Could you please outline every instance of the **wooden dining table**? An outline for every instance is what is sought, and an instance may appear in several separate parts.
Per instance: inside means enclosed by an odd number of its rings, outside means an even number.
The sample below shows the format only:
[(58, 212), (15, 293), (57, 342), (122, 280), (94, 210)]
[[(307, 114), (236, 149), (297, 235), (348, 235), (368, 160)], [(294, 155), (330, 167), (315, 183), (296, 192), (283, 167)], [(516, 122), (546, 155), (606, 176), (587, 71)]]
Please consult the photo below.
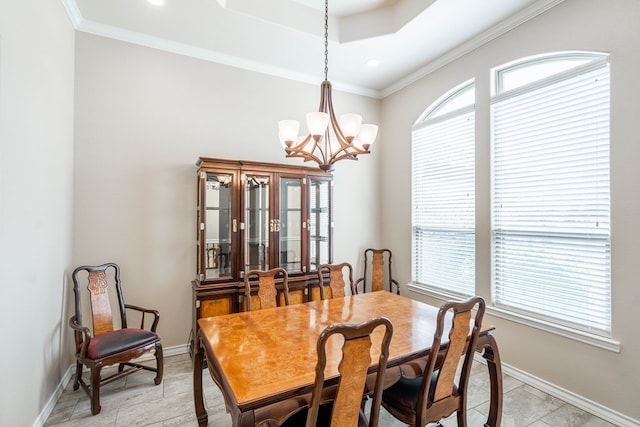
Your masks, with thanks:
[[(260, 412), (272, 404), (310, 394), (315, 377), (316, 347), (319, 334), (328, 326), (335, 323), (360, 323), (373, 317), (382, 316), (388, 317), (394, 327), (387, 369), (414, 361), (429, 354), (436, 325), (436, 315), (440, 308), (385, 291), (379, 291), (306, 303), (198, 319), (199, 330), (194, 353), (193, 380), (195, 410), (199, 425), (206, 426), (209, 419), (203, 397), (202, 376), (205, 356), (208, 370), (222, 392), (227, 410), (235, 427), (253, 427), (260, 418)], [(485, 426), (500, 426), (502, 409), (502, 377), (500, 359), (497, 344), (492, 334), (493, 326), (483, 323), (476, 349), (486, 359), (491, 386), (490, 409)], [(338, 377), (338, 367), (341, 357), (341, 342), (337, 341), (328, 348), (325, 377), (329, 381)], [(383, 334), (379, 327), (372, 335), (372, 353)], [(378, 362), (374, 356), (370, 372), (374, 372)], [(445, 329), (442, 344), (446, 346), (448, 333)]]

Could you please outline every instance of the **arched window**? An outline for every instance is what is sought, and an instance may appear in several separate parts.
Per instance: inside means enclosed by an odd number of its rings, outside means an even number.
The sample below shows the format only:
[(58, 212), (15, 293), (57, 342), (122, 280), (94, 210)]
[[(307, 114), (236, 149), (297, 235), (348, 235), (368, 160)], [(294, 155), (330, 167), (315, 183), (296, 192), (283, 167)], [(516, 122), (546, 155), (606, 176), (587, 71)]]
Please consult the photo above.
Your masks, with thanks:
[(414, 285), (433, 291), (450, 294), (471, 295), (475, 293), (475, 124), (474, 116), (475, 86), (473, 81), (469, 81), (447, 92), (429, 107), (425, 111), (414, 125), (412, 131), (412, 279)]
[(611, 330), (609, 134), (609, 55), (586, 52), (563, 52), (523, 59), (494, 69), (494, 95), (491, 100), (492, 158), (492, 290), (495, 307), (521, 316), (609, 337)]

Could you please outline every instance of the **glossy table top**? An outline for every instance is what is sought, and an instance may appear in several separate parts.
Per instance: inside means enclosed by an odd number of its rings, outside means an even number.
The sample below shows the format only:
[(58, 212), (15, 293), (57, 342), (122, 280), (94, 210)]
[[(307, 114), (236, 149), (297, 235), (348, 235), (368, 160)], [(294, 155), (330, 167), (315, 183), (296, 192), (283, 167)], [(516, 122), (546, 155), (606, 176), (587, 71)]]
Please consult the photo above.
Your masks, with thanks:
[[(390, 350), (389, 365), (395, 365), (428, 353), (432, 342), (438, 308), (401, 296), (384, 291), (376, 292), (274, 308), (199, 319), (201, 341), (210, 362), (214, 364), (233, 394), (232, 398), (239, 408), (258, 407), (268, 401), (288, 395), (298, 394), (305, 388), (310, 389), (315, 377), (316, 351), (317, 338), (323, 329), (334, 323), (359, 323), (373, 317), (384, 316), (390, 319), (394, 327)], [(330, 346), (327, 356), (326, 378), (337, 376), (337, 366), (341, 357), (341, 338), (335, 335), (335, 344)], [(372, 336), (373, 343), (372, 354), (378, 354), (382, 331), (380, 327)], [(372, 360), (372, 367), (378, 362), (375, 356)], [(483, 326), (483, 332), (490, 329)]]

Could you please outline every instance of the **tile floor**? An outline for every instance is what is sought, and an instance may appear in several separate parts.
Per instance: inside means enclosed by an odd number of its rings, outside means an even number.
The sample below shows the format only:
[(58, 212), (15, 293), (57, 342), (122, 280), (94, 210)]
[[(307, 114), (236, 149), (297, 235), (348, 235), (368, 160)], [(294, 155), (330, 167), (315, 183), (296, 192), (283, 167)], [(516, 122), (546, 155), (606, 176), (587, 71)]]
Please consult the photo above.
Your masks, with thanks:
[[(157, 427), (180, 426), (197, 426), (192, 393), (192, 369), (190, 357), (185, 354), (165, 358), (163, 382), (156, 387), (153, 383), (154, 374), (146, 371), (129, 376), (104, 386), (101, 392), (101, 414), (91, 416), (89, 398), (82, 389), (73, 392), (70, 381), (45, 424), (45, 427), (108, 426), (146, 426)], [(503, 378), (504, 394), (502, 427), (570, 427), (577, 426), (601, 427), (613, 425), (529, 386), (509, 376)], [(474, 362), (468, 406), (468, 427), (482, 426), (488, 412), (489, 382), (485, 366)], [(218, 388), (205, 372), (204, 378), (206, 402), (208, 409), (210, 427), (231, 427), (231, 421), (225, 410), (223, 400)], [(382, 409), (380, 427), (405, 426)], [(457, 426), (455, 415), (441, 423), (445, 427)]]

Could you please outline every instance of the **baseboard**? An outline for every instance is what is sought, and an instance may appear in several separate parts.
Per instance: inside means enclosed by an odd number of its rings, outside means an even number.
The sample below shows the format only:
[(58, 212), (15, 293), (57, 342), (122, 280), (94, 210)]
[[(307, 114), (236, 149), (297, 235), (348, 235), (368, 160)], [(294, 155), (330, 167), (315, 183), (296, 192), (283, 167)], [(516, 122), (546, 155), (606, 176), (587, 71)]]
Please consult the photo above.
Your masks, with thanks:
[[(66, 371), (51, 397), (43, 408), (41, 412), (34, 422), (32, 427), (42, 427), (52, 412), (55, 406), (62, 394), (64, 390), (72, 379), (75, 372), (75, 363), (72, 363)], [(169, 348), (163, 347), (163, 357), (169, 357), (188, 353), (188, 345), (177, 345), (179, 346), (167, 347)], [(154, 357), (152, 353), (147, 353), (138, 359), (138, 361), (152, 360)]]
[[(507, 364), (502, 363), (502, 368), (503, 374), (508, 375), (526, 384), (531, 386), (587, 412), (592, 414), (619, 427), (640, 427), (640, 421), (625, 415), (596, 402), (579, 395)], [(487, 364), (483, 357), (477, 354), (473, 361)]]
[[(620, 427), (640, 427), (640, 421), (634, 419), (586, 398), (512, 366), (502, 363), (502, 369), (503, 373), (544, 392)], [(33, 424), (33, 427), (42, 427), (53, 410), (58, 400), (74, 375), (75, 364), (71, 364), (66, 371), (56, 389)], [(169, 357), (188, 353), (188, 345), (179, 345), (163, 349), (163, 357)], [(138, 360), (142, 361), (154, 359), (152, 354), (148, 353)], [(485, 359), (478, 354), (474, 360), (486, 364)]]
[(73, 365), (68, 368), (54, 392), (43, 408), (39, 415), (33, 423), (33, 427), (42, 427), (46, 421), (53, 410), (58, 400), (61, 396), (66, 386), (72, 378), (74, 365)]

